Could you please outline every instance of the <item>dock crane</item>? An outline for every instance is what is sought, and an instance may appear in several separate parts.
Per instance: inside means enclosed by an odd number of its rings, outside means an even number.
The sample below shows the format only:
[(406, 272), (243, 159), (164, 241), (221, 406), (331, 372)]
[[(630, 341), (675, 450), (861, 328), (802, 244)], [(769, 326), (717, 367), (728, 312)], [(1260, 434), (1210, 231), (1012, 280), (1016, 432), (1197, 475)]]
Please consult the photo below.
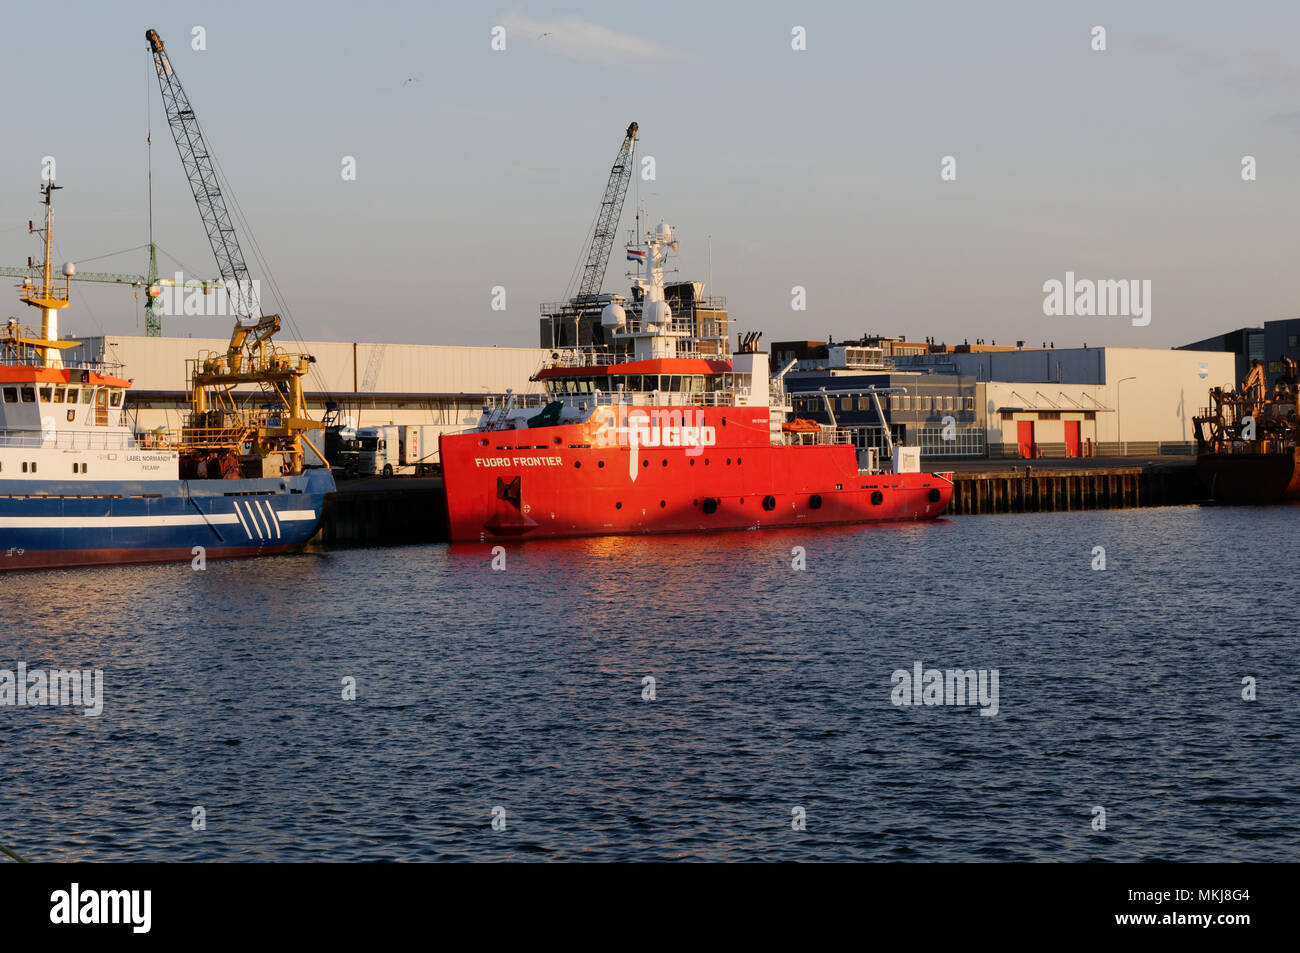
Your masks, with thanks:
[[(633, 121), (626, 129), (624, 138), (611, 169), (584, 257), (579, 259), (583, 267), (576, 294), (564, 301), (541, 306), (543, 317), (550, 322), (550, 346), (560, 346), (559, 331), (570, 324), (573, 332), (572, 347), (578, 347), (584, 317), (598, 319), (601, 303), (601, 289), (634, 165), (634, 153), (638, 124)], [(593, 326), (593, 340), (597, 329)]]
[[(305, 434), (320, 425), (307, 416), (303, 382), (315, 358), (304, 354), (291, 355), (272, 345), (272, 338), (280, 330), (280, 315), (263, 313), (255, 295), (233, 221), (220, 186), (214, 163), (192, 106), (174, 70), (159, 34), (151, 28), (145, 34), (155, 67), (168, 123), (232, 306), (236, 322), (225, 355), (204, 356), (190, 362), (191, 415), (184, 434), (185, 448), (193, 454), (214, 456), (224, 472), (237, 457), (241, 470), (252, 470), (260, 460), (261, 472), (245, 474), (263, 476), (302, 473), (304, 443), (324, 459)], [(254, 410), (249, 400), (237, 404), (236, 387), (257, 384), (267, 402)]]
[(595, 301), (600, 293), (634, 165), (634, 151), (638, 124), (633, 122), (626, 128), (625, 137), (612, 166), (593, 231), (582, 278), (574, 300), (574, 304), (586, 304)]

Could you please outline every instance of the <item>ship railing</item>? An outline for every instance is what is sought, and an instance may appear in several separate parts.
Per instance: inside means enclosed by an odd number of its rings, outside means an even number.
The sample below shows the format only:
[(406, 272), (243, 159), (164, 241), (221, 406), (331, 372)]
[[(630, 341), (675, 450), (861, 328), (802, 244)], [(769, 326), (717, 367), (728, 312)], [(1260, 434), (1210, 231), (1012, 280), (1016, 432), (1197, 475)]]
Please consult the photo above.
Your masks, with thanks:
[[(568, 368), (577, 367), (603, 368), (610, 365), (630, 362), (635, 359), (632, 355), (601, 348), (557, 348), (552, 350), (553, 357), (547, 366)], [(720, 361), (729, 360), (729, 354), (719, 353), (717, 349), (704, 349), (684, 345), (679, 342), (674, 355), (680, 359), (694, 359)]]
[(0, 431), (0, 447), (21, 448), (38, 448), (68, 450), (125, 450), (136, 449), (139, 445), (132, 433), (120, 431), (57, 431), (51, 435), (39, 430), (23, 431)]
[(34, 367), (58, 370), (85, 370), (107, 376), (117, 376), (124, 365), (119, 362), (79, 358), (73, 359), (64, 358), (61, 363), (51, 368), (41, 356), (31, 353), (29, 349), (18, 355), (8, 355), (0, 363), (4, 366)]
[(155, 449), (191, 450), (223, 450), (239, 448), (248, 438), (251, 427), (241, 425), (232, 427), (213, 427), (209, 428), (191, 427), (176, 429), (161, 428), (142, 434), (142, 444)]

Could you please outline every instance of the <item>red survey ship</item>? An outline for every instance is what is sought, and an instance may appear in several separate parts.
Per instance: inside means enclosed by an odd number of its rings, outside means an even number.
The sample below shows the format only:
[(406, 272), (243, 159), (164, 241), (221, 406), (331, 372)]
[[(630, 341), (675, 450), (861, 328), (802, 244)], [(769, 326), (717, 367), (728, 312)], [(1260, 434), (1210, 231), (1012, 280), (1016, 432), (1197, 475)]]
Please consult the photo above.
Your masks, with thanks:
[(874, 454), (861, 467), (858, 452), (838, 428), (790, 422), (781, 376), (770, 377), (767, 354), (757, 349), (757, 335), (750, 335), (733, 356), (705, 350), (695, 323), (675, 320), (664, 295), (662, 264), (668, 249), (677, 247), (670, 228), (662, 224), (644, 241), (644, 274), (634, 282), (631, 318), (618, 297), (609, 295), (599, 321), (608, 345), (562, 353), (534, 377), (546, 386), (545, 406), (530, 406), (518, 396), (488, 408), (476, 430), (442, 436), (440, 447), (452, 541), (712, 531), (932, 519), (945, 512), (952, 493), (951, 474), (920, 473), (917, 449), (890, 446), (890, 468), (877, 467)]

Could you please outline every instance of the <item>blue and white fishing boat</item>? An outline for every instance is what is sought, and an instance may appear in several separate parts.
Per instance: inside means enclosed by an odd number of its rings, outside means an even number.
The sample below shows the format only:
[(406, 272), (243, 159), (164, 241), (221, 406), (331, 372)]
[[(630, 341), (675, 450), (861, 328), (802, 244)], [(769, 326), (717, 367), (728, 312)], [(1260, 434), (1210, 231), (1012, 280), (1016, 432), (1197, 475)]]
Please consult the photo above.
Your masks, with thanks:
[(320, 425), (307, 418), (302, 383), (313, 359), (287, 353), (271, 344), (279, 316), (262, 316), (253, 326), (237, 323), (229, 350), (188, 361), (192, 408), (183, 428), (136, 433), (126, 412), (130, 382), (109, 364), (65, 361), (62, 353), (79, 342), (58, 339), (58, 313), (69, 305), (68, 281), (59, 288), (50, 263), (53, 183), (44, 186), (45, 226), (31, 230), (43, 235), (45, 252), (38, 279), (24, 278), (20, 300), (41, 312), (40, 332), (29, 331), (13, 318), (0, 331), (0, 570), (240, 557), (284, 553), (302, 547), (318, 530), (324, 496), (335, 489), (328, 467), (304, 465), (306, 447), (319, 457), (306, 432)]

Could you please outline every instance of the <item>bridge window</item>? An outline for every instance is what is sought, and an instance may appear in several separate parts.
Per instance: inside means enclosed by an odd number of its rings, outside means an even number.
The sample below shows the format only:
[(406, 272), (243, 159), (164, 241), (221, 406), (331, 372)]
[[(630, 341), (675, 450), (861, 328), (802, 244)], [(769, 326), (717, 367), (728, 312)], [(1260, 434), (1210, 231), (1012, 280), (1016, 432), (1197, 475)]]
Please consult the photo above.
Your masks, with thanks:
[(81, 403), (84, 405), (88, 405), (92, 403), (93, 388), (83, 388), (81, 392)]
[(674, 392), (682, 392), (682, 375), (673, 375), (667, 379), (668, 383), (668, 389)]
[(111, 392), (111, 406), (117, 407), (121, 406), (123, 396), (123, 392), (119, 389), (113, 389)]
[(65, 390), (62, 388), (55, 388), (53, 392), (52, 401), (54, 403), (64, 403)]
[(35, 402), (36, 398), (35, 387), (22, 387), (20, 390), (20, 394), (22, 402)]
[(18, 392), (16, 387), (5, 387), (3, 390), (3, 399), (5, 403), (13, 403), (18, 401)]
[(52, 401), (53, 391), (53, 387), (43, 387), (39, 389), (39, 395), (40, 401), (48, 403)]

